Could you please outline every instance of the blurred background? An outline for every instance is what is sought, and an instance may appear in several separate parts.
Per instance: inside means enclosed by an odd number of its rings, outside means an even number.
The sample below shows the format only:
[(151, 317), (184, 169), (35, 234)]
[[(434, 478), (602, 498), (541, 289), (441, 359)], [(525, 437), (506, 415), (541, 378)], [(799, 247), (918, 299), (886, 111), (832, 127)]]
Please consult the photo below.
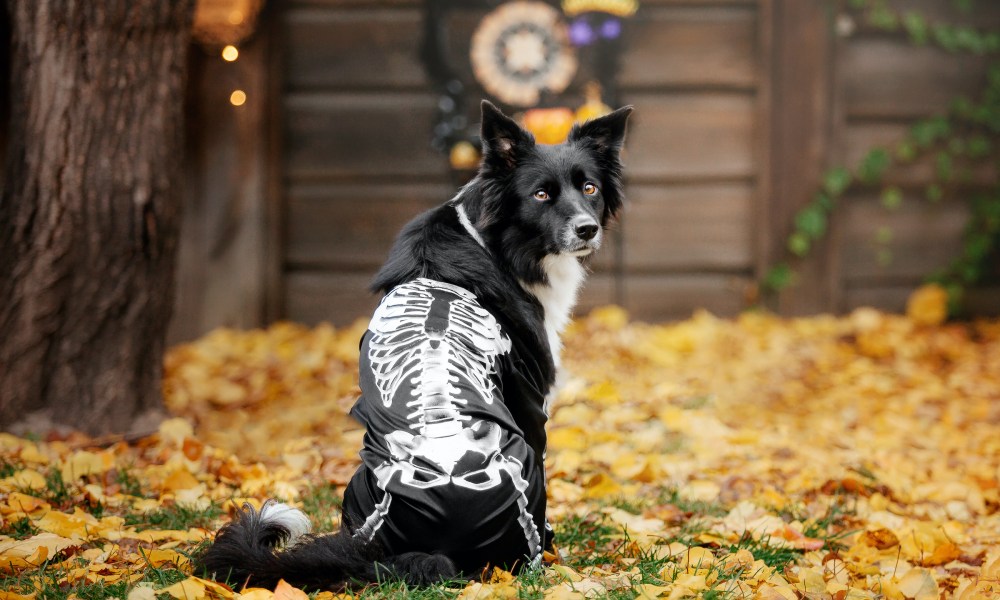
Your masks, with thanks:
[(842, 313), (863, 305), (900, 312), (913, 288), (935, 276), (960, 300), (964, 315), (1000, 312), (996, 245), (998, 229), (995, 110), (1000, 2), (940, 0), (601, 0), (554, 3), (435, 0), (200, 0), (197, 5), (187, 104), (189, 161), (171, 343), (191, 339), (219, 325), (253, 327), (279, 319), (345, 324), (368, 313), (376, 301), (365, 289), (400, 227), (413, 216), (452, 197), (476, 160), (479, 99), (486, 97), (533, 126), (537, 136), (554, 136), (575, 117), (628, 103), (636, 106), (626, 149), (629, 203), (623, 219), (594, 264), (577, 312), (615, 302), (643, 321), (685, 318), (698, 307), (729, 316), (759, 302), (781, 314)]

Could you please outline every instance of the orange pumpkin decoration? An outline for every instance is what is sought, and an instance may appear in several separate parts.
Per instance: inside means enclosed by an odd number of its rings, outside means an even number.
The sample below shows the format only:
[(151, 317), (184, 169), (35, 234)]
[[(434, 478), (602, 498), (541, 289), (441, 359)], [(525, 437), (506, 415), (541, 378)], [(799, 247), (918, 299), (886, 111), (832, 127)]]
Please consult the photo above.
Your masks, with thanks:
[(565, 141), (574, 123), (574, 112), (567, 108), (536, 108), (525, 111), (523, 118), (523, 126), (534, 135), (537, 142), (543, 144), (558, 144)]

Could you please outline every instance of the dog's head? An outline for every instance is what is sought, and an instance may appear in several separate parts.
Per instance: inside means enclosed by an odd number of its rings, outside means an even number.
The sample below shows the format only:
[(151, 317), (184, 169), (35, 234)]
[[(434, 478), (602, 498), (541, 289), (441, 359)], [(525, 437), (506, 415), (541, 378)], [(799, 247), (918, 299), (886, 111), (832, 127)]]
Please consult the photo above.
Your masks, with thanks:
[(574, 126), (566, 142), (558, 145), (540, 145), (535, 143), (533, 136), (487, 101), (482, 102), (483, 161), (480, 174), (486, 193), (476, 216), (476, 226), (499, 244), (503, 253), (521, 279), (531, 282), (542, 278), (538, 264), (547, 256), (565, 254), (585, 257), (597, 250), (603, 241), (603, 230), (622, 208), (624, 197), (620, 156), (631, 106), (619, 109), (605, 116)]

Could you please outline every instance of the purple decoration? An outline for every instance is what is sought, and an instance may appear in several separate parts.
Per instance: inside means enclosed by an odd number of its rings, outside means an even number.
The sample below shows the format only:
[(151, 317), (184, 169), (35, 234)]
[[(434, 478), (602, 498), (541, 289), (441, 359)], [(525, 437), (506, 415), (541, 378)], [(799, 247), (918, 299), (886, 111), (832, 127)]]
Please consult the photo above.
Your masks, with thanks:
[(598, 38), (595, 32), (585, 17), (579, 17), (571, 22), (568, 33), (569, 37), (572, 44), (579, 47), (588, 45), (594, 42)]
[(602, 23), (600, 27), (600, 35), (605, 39), (616, 39), (621, 35), (622, 29), (622, 25), (620, 20), (611, 18)]

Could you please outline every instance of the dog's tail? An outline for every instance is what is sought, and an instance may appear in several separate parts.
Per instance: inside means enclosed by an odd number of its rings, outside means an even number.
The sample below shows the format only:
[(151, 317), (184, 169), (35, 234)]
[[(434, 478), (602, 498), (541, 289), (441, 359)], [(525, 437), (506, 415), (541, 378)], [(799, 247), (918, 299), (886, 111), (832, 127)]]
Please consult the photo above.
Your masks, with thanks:
[(352, 583), (367, 583), (397, 578), (411, 585), (424, 585), (456, 577), (458, 573), (454, 563), (444, 555), (413, 552), (389, 557), (383, 556), (375, 544), (355, 538), (345, 529), (328, 535), (309, 535), (311, 527), (308, 517), (300, 511), (284, 504), (268, 501), (259, 512), (246, 504), (234, 519), (220, 530), (213, 544), (200, 559), (197, 571), (237, 587), (264, 587), (272, 590), (281, 578), (294, 586), (314, 590), (339, 590)]

